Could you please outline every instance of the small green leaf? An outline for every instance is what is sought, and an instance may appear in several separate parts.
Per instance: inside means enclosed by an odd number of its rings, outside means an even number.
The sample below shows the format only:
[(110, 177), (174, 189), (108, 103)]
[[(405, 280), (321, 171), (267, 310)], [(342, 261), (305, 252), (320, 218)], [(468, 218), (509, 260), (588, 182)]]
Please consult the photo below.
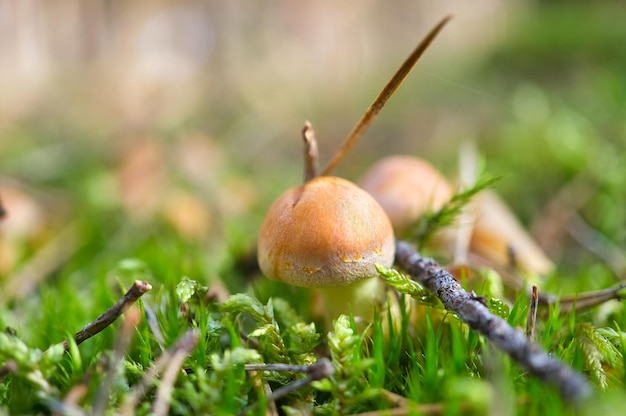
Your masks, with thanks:
[(54, 344), (47, 349), (43, 354), (41, 364), (42, 369), (49, 369), (53, 367), (56, 363), (60, 362), (65, 352), (65, 349), (62, 343)]
[(442, 309), (443, 306), (438, 298), (430, 291), (422, 287), (419, 283), (411, 279), (394, 269), (377, 264), (375, 266), (380, 276), (385, 280), (387, 284), (403, 294), (409, 295), (419, 303), (436, 308)]
[(182, 303), (187, 303), (195, 294), (200, 286), (198, 282), (187, 278), (183, 278), (177, 285), (175, 291), (176, 295)]
[(490, 297), (488, 299), (488, 306), (490, 311), (499, 317), (505, 320), (509, 317), (510, 312), (510, 308), (505, 302), (498, 298)]
[(273, 319), (273, 310), (268, 308), (255, 298), (245, 294), (240, 293), (231, 296), (221, 305), (221, 309), (225, 312), (236, 313), (249, 313), (257, 322), (268, 322), (266, 321)]
[(319, 391), (330, 392), (333, 390), (333, 386), (332, 382), (328, 379), (321, 379), (323, 380), (314, 381), (311, 383), (312, 387)]
[(274, 326), (270, 325), (272, 324), (268, 324), (257, 328), (248, 334), (249, 337), (259, 337), (266, 336), (271, 332), (274, 330)]
[[(306, 355), (300, 358), (303, 358), (308, 362), (311, 354), (308, 354), (320, 343), (320, 335), (317, 331), (314, 323), (307, 324), (300, 322), (288, 328), (286, 332), (287, 346), (288, 350), (293, 354), (297, 356)], [(297, 363), (305, 364), (305, 362), (299, 362), (300, 360), (296, 359)]]
[(254, 363), (259, 363), (263, 362), (260, 354), (256, 350), (240, 347), (230, 350), (230, 359), (231, 363), (235, 365), (239, 364)]
[(6, 359), (13, 359), (21, 369), (32, 369), (37, 367), (42, 358), (43, 353), (39, 349), (29, 348), (21, 339), (3, 332), (0, 332), (0, 361), (6, 361)]
[(234, 366), (249, 363), (258, 363), (262, 362), (262, 358), (256, 350), (239, 347), (233, 349), (224, 351), (223, 355), (216, 354), (212, 354), (210, 358), (212, 370), (218, 372), (227, 372)]

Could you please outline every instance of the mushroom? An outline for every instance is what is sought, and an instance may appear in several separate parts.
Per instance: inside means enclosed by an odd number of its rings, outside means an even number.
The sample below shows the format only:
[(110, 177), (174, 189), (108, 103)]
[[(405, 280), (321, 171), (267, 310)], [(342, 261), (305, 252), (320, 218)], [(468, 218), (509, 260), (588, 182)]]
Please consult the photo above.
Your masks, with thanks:
[(262, 224), (258, 240), (258, 259), (260, 268), (265, 276), (296, 286), (317, 288), (322, 298), (326, 317), (329, 321), (341, 314), (350, 312), (367, 320), (371, 319), (380, 290), (375, 263), (389, 267), (393, 264), (395, 252), (395, 240), (391, 223), (381, 206), (366, 192), (347, 180), (330, 176), (322, 176), (313, 179), (298, 187), (289, 190), (280, 196), (271, 206)]
[(371, 167), (359, 182), (360, 186), (374, 197), (386, 211), (398, 236), (403, 237), (421, 216), (428, 211), (436, 211), (449, 201), (453, 194), (452, 188), (444, 177), (429, 163), (416, 157), (398, 155), (384, 158)]
[(311, 125), (307, 122), (303, 130), (305, 145), (305, 184), (284, 193), (271, 206), (261, 226), (258, 242), (257, 259), (261, 270), (267, 277), (294, 285), (316, 288), (324, 301), (323, 307), (328, 323), (340, 314), (349, 312), (368, 321), (373, 317), (374, 307), (378, 298), (385, 295), (385, 291), (379, 289), (379, 280), (375, 265), (392, 266), (395, 255), (395, 238), (391, 223), (384, 210), (372, 196), (347, 180), (331, 176), (331, 172), (360, 138), (427, 48), (450, 18), (445, 16), (417, 46), (373, 101), (319, 176), (317, 172), (317, 146)]
[[(409, 156), (390, 156), (383, 159), (370, 168), (359, 182), (360, 186), (374, 197), (381, 205), (390, 217), (396, 235), (403, 237), (416, 221), (429, 210), (436, 211), (443, 207), (453, 195), (452, 188), (444, 177), (430, 164), (418, 158)], [(483, 190), (477, 194), (468, 206), (468, 211), (474, 222), (470, 237), (468, 250), (473, 257), (493, 267), (520, 271), (535, 282), (536, 277), (550, 272), (554, 268), (551, 262), (519, 222), (510, 209), (493, 191)], [(433, 237), (433, 244), (447, 252), (453, 250), (456, 235), (454, 227), (441, 230)]]
[[(381, 205), (391, 220), (396, 236), (402, 239), (411, 239), (415, 237), (413, 231), (419, 219), (428, 212), (435, 212), (442, 208), (454, 195), (452, 187), (443, 175), (431, 164), (420, 158), (402, 155), (387, 156), (373, 165), (364, 175), (358, 183), (362, 188), (373, 196)], [(457, 229), (453, 227), (445, 227), (434, 233), (429, 240), (429, 246), (437, 248), (443, 253), (452, 255), (455, 250), (458, 234)]]

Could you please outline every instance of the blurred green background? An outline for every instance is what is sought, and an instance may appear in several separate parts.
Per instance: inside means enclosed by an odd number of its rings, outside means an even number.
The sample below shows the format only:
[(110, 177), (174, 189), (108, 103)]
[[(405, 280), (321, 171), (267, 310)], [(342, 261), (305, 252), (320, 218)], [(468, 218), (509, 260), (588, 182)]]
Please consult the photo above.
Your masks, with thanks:
[[(565, 272), (595, 277), (556, 284), (551, 288), (566, 291), (605, 287), (624, 271), (623, 253), (626, 246), (626, 47), (626, 27), (615, 18), (626, 13), (624, 2), (494, 1), (365, 1), (335, 2), (99, 1), (59, 0), (55, 2), (0, 0), (0, 197), (9, 215), (0, 223), (0, 283), (5, 302), (28, 298), (42, 281), (50, 287), (69, 285), (90, 293), (95, 280), (110, 288), (112, 280), (107, 274), (121, 257), (146, 258), (158, 281), (188, 275), (205, 283), (220, 279), (253, 247), (257, 229), (269, 203), (287, 188), (301, 183), (302, 173), (300, 129), (306, 119), (314, 123), (324, 163), (393, 72), (423, 35), (446, 13), (455, 16), (365, 136), (335, 173), (355, 181), (373, 161), (388, 154), (405, 153), (427, 158), (453, 180), (457, 174), (458, 149), (464, 142), (475, 142), (488, 174), (511, 174), (496, 187)], [(574, 241), (567, 217), (572, 212), (585, 224), (591, 247)], [(566, 208), (550, 212), (550, 203), (561, 192)], [(226, 285), (235, 290), (245, 287), (243, 277)], [(20, 321), (18, 309), (5, 321)]]

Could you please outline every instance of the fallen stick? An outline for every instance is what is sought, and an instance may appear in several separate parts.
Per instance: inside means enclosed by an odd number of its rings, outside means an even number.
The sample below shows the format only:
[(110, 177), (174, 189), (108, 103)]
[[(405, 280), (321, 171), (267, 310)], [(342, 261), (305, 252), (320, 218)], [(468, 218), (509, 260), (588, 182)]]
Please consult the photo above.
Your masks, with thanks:
[(513, 328), (504, 320), (492, 314), (479, 296), (466, 292), (455, 278), (432, 259), (423, 257), (408, 243), (403, 241), (396, 241), (396, 264), (408, 273), (414, 279), (436, 294), (447, 310), (454, 313), (471, 328), (485, 337), (496, 347), (506, 353), (523, 368), (532, 375), (540, 380), (557, 386), (563, 399), (567, 401), (581, 400), (588, 397), (591, 393), (591, 388), (587, 381), (582, 375), (549, 354), (536, 344), (530, 341), (521, 330)]
[[(314, 381), (322, 380), (329, 377), (334, 373), (334, 369), (329, 359), (325, 358), (321, 358), (313, 364), (305, 365), (296, 365), (279, 363), (273, 364), (246, 364), (246, 371), (289, 371), (294, 372), (307, 373), (307, 377), (303, 378), (297, 379), (286, 385), (276, 390), (270, 395), (266, 397), (267, 403), (273, 403), (290, 393), (309, 385)], [(238, 416), (248, 414), (259, 402), (255, 402), (243, 408), (238, 414)]]
[[(132, 305), (145, 293), (152, 289), (151, 285), (145, 281), (136, 280), (131, 287), (121, 299), (92, 322), (88, 324), (73, 336), (77, 345), (92, 337), (100, 332), (110, 325)], [(69, 350), (69, 340), (64, 340), (63, 345), (65, 350)]]

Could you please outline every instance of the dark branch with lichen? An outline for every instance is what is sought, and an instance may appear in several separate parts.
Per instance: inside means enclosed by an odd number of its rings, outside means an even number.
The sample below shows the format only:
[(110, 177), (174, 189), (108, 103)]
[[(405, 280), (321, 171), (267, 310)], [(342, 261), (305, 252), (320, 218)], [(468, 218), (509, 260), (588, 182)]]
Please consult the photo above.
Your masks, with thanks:
[(460, 283), (446, 270), (439, 265), (432, 259), (423, 257), (409, 243), (402, 241), (396, 241), (396, 264), (405, 271), (414, 279), (436, 294), (447, 310), (454, 313), (471, 328), (481, 334), (495, 346), (506, 353), (522, 367), (532, 375), (543, 381), (557, 386), (563, 398), (568, 401), (582, 400), (590, 395), (591, 389), (587, 380), (580, 374), (554, 357), (550, 355), (539, 346), (528, 339), (522, 331), (511, 326), (504, 320), (492, 314), (481, 298), (464, 290)]

